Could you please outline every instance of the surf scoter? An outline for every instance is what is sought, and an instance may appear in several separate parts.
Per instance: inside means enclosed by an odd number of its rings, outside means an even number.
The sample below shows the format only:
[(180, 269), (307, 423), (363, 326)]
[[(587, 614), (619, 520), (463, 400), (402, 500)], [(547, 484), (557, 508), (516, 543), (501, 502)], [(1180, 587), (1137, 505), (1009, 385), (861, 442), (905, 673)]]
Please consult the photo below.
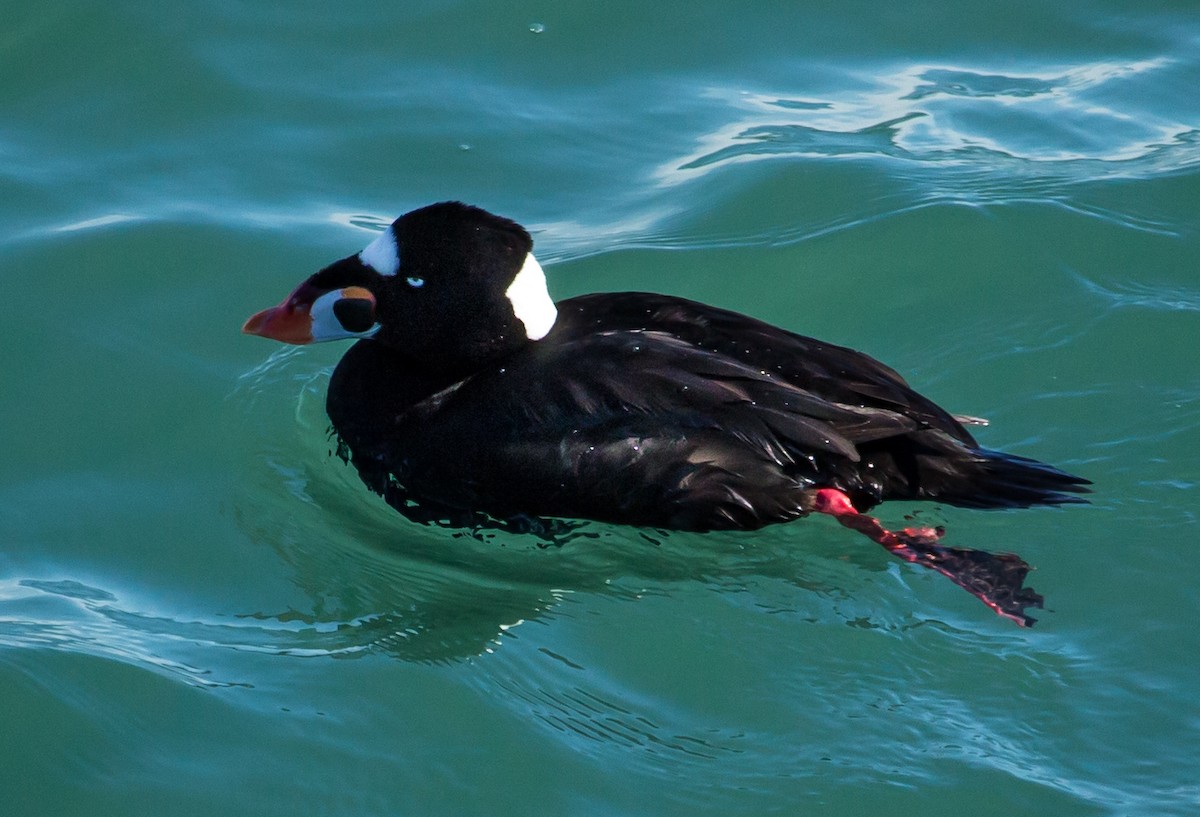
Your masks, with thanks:
[(968, 508), (1012, 508), (1080, 502), (1088, 481), (1037, 461), (982, 448), (963, 425), (973, 418), (955, 417), (910, 388), (898, 373), (862, 353), (786, 331), (741, 314), (667, 295), (636, 292), (593, 294), (552, 302), (528, 232), (515, 222), (459, 202), (443, 202), (404, 214), (363, 250), (317, 271), (277, 306), (250, 317), (242, 331), (293, 344), (357, 337), (331, 376), (326, 411), (364, 482), (412, 520), (451, 525), (545, 519), (590, 520), (676, 530), (753, 529), (815, 513), (829, 514), (904, 559), (939, 571), (1019, 625), (1034, 623), (1024, 610), (1043, 601), (1022, 583), (1030, 566), (1016, 556), (940, 545), (941, 528), (889, 530), (863, 512), (886, 500), (931, 500)]

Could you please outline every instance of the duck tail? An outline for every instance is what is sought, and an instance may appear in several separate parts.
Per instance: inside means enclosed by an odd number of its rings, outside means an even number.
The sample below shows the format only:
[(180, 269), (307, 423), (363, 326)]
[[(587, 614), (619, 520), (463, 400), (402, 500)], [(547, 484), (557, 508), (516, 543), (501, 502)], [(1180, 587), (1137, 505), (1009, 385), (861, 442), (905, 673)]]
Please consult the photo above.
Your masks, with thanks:
[(982, 509), (1027, 508), (1034, 506), (1053, 506), (1088, 502), (1078, 494), (1090, 493), (1091, 482), (1034, 459), (981, 448), (973, 450), (971, 458), (951, 458), (929, 457), (921, 465), (919, 498), (933, 500), (960, 507)]

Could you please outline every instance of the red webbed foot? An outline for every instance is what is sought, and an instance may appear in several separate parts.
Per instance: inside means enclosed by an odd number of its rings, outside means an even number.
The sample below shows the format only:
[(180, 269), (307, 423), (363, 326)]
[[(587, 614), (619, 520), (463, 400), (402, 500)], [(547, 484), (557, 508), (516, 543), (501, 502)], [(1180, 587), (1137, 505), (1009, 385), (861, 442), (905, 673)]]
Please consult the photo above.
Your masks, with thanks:
[(833, 516), (842, 525), (864, 534), (899, 558), (937, 571), (978, 598), (1000, 615), (1025, 627), (1032, 626), (1036, 620), (1025, 613), (1027, 607), (1043, 607), (1043, 597), (1023, 584), (1031, 566), (1014, 554), (997, 554), (966, 548), (942, 546), (939, 542), (944, 530), (928, 527), (906, 528), (898, 532), (889, 531), (875, 518), (858, 512), (845, 492), (830, 488), (821, 488), (810, 493), (812, 511)]

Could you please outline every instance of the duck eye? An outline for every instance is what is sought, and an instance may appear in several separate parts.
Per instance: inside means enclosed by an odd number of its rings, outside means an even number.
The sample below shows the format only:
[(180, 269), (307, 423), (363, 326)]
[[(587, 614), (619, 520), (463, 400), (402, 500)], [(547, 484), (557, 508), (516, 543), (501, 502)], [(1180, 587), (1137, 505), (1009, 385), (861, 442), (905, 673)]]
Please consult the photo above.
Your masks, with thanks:
[(406, 282), (411, 288), (418, 289), (425, 285), (425, 279), (418, 276), (411, 276), (406, 278)]

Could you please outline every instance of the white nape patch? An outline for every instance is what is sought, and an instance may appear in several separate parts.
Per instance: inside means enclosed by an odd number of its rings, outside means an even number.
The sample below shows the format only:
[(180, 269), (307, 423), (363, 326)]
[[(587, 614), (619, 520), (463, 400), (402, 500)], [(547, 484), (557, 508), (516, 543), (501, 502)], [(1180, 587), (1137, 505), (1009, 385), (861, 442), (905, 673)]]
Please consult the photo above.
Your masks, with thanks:
[(382, 275), (390, 277), (396, 275), (399, 269), (400, 261), (394, 233), (391, 227), (388, 228), (359, 253), (359, 259)]
[(343, 297), (341, 290), (333, 290), (322, 295), (314, 301), (310, 310), (310, 317), (312, 325), (311, 331), (313, 342), (318, 342), (350, 338), (368, 338), (379, 332), (380, 324), (376, 323), (369, 329), (364, 332), (354, 333), (345, 329), (337, 318), (333, 311), (333, 304)]
[(539, 340), (549, 333), (557, 317), (557, 310), (548, 292), (544, 273), (533, 254), (529, 252), (524, 264), (505, 293), (512, 306), (514, 314), (524, 325), (527, 337), (531, 340)]

